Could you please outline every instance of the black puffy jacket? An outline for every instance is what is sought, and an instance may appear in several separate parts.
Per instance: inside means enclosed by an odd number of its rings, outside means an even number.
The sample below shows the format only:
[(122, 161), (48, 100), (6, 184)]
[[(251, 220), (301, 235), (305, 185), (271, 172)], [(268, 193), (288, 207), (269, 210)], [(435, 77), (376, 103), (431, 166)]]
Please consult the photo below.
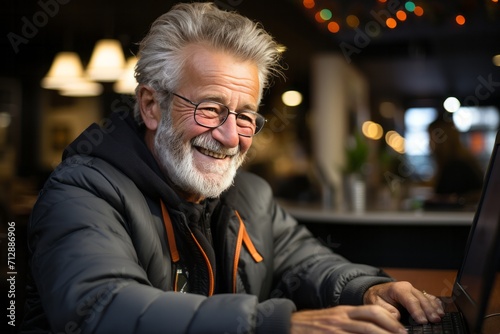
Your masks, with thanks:
[[(180, 199), (169, 186), (142, 140), (142, 134), (130, 115), (115, 114), (100, 125), (93, 124), (65, 150), (64, 159), (47, 181), (34, 208), (29, 225), (29, 239), (31, 278), (29, 284), (23, 331), (50, 331), (59, 333), (188, 333), (285, 332), (289, 331), (291, 311), (304, 308), (320, 308), (342, 304), (361, 304), (363, 294), (371, 285), (391, 281), (379, 269), (349, 262), (325, 247), (274, 202), (271, 190), (265, 181), (254, 175), (242, 172), (237, 175), (233, 186), (217, 200), (209, 201), (200, 209)], [(175, 292), (177, 269), (188, 273), (188, 293)]]

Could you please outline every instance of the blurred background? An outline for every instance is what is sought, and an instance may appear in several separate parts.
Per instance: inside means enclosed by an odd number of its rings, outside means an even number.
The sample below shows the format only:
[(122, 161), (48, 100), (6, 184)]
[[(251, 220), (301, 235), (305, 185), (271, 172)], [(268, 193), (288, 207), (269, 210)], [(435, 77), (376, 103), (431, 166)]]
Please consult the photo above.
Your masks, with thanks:
[[(264, 96), (260, 110), (268, 120), (266, 127), (255, 139), (244, 168), (259, 174), (269, 181), (277, 197), (291, 208), (303, 207), (327, 210), (328, 215), (314, 218), (295, 212), (302, 221), (339, 219), (349, 221), (351, 212), (397, 212), (397, 216), (370, 216), (383, 221), (409, 220), (401, 213), (428, 209), (432, 211), (472, 211), (478, 201), (452, 192), (448, 197), (436, 197), (436, 177), (440, 172), (430, 144), (448, 140), (442, 132), (429, 133), (427, 126), (437, 118), (456, 126), (461, 144), (484, 173), (499, 125), (500, 91), (500, 6), (497, 0), (393, 0), (216, 0), (218, 7), (237, 11), (262, 24), (281, 44), (286, 68), (286, 79), (278, 78)], [(127, 112), (134, 104), (130, 82), (137, 45), (157, 17), (178, 1), (128, 0), (6, 0), (0, 4), (1, 53), (0, 72), (0, 208), (2, 244), (5, 239), (8, 221), (16, 221), (20, 272), (26, 268), (23, 259), (26, 223), (36, 196), (47, 176), (60, 161), (63, 148), (91, 123), (103, 121), (114, 111)], [(466, 215), (454, 239), (446, 248), (455, 253), (454, 263), (445, 258), (435, 265), (457, 267), (460, 261), (455, 255), (463, 248), (472, 216)], [(111, 63), (102, 67), (96, 53), (107, 45), (112, 48)], [(362, 261), (385, 265), (403, 265), (408, 262), (376, 262), (388, 256), (379, 252), (372, 258), (357, 257)], [(446, 225), (448, 214), (431, 218)], [(379, 232), (380, 228), (367, 231), (367, 238)], [(415, 236), (416, 230), (403, 230), (402, 234)], [(405, 261), (416, 252), (408, 250)], [(2, 251), (2, 266), (7, 262)], [(333, 246), (341, 243), (328, 239)]]
[[(427, 125), (440, 115), (458, 126), (464, 143), (485, 168), (498, 126), (500, 97), (500, 7), (495, 0), (417, 1), (364, 0), (348, 1), (318, 0), (217, 0), (218, 7), (237, 11), (261, 23), (281, 43), (287, 68), (285, 80), (277, 78), (262, 102), (261, 111), (269, 120), (266, 128), (256, 139), (245, 168), (261, 174), (272, 184), (277, 196), (290, 200), (325, 205), (341, 210), (353, 206), (346, 199), (346, 180), (360, 174), (368, 194), (383, 196), (367, 196), (366, 207), (375, 209), (400, 208), (405, 198), (427, 194), (435, 169), (428, 143)], [(126, 110), (133, 105), (128, 68), (133, 65), (137, 45), (154, 19), (171, 7), (176, 1), (153, 1), (42, 0), (38, 1), (3, 1), (1, 10), (2, 44), (0, 70), (0, 180), (2, 187), (1, 201), (4, 214), (28, 214), (33, 199), (47, 175), (59, 162), (63, 148), (91, 123), (102, 120), (114, 110)], [(96, 68), (98, 61), (90, 59), (104, 40), (115, 44), (120, 54), (112, 63), (120, 66), (117, 72)], [(62, 55), (75, 62), (63, 71), (62, 88), (54, 71)], [(443, 102), (448, 99), (451, 112), (444, 112)], [(79, 81), (67, 87), (76, 75)]]

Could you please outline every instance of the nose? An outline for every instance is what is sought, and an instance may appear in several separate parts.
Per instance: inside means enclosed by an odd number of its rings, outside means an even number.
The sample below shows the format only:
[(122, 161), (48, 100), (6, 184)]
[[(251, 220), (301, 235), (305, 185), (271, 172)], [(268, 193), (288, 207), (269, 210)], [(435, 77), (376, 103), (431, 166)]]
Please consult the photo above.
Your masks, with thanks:
[(240, 137), (237, 131), (236, 118), (236, 113), (231, 112), (226, 120), (223, 124), (216, 128), (212, 130), (212, 135), (214, 139), (215, 139), (225, 146), (229, 148), (236, 147), (239, 145)]

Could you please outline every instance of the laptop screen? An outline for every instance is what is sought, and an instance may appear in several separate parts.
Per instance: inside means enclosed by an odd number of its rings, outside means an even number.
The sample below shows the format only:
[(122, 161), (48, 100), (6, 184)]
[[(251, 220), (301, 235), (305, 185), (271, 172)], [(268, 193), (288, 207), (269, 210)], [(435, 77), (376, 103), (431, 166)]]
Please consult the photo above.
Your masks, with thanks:
[(472, 332), (479, 331), (488, 301), (489, 295), (497, 268), (500, 231), (500, 204), (498, 195), (500, 191), (500, 155), (498, 151), (499, 138), (498, 135), (490, 160), (480, 201), (475, 215), (468, 242), (464, 261), (459, 272), (453, 295), (456, 303), (464, 315), (466, 321)]

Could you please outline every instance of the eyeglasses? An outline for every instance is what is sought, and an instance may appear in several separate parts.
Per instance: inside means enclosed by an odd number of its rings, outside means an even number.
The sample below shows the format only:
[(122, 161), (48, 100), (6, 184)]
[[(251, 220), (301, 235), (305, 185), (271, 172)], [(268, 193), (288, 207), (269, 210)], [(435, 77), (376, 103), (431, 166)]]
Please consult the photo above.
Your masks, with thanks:
[(252, 137), (261, 131), (267, 121), (261, 114), (251, 111), (245, 111), (237, 112), (231, 111), (228, 107), (221, 103), (214, 101), (204, 101), (197, 103), (195, 103), (188, 99), (175, 93), (171, 93), (174, 95), (193, 105), (195, 107), (194, 112), (194, 118), (196, 123), (201, 126), (208, 128), (216, 128), (222, 125), (228, 118), (230, 114), (234, 114), (236, 118), (237, 132), (240, 136), (247, 137)]

